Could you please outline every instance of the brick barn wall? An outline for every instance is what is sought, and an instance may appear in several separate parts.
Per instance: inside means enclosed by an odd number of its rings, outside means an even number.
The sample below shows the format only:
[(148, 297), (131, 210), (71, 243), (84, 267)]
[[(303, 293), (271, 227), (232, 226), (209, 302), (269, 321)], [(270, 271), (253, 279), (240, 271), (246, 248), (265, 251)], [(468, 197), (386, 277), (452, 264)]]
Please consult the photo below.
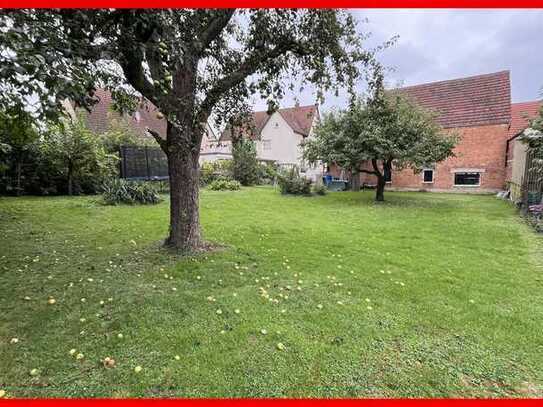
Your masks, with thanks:
[[(491, 125), (485, 126), (447, 129), (447, 133), (456, 133), (461, 138), (454, 151), (456, 156), (437, 164), (434, 173), (434, 183), (422, 183), (422, 173), (416, 174), (410, 169), (392, 172), (392, 181), (388, 186), (399, 188), (435, 190), (448, 190), (462, 192), (496, 191), (504, 189), (506, 172), (505, 163), (506, 146), (508, 135), (508, 125)], [(454, 186), (454, 171), (459, 169), (479, 169), (484, 171), (481, 175), (480, 187), (466, 187)]]
[[(508, 137), (508, 124), (494, 125), (448, 129), (444, 131), (459, 134), (460, 140), (455, 149), (455, 157), (450, 158), (441, 163), (438, 163), (434, 171), (434, 183), (423, 183), (422, 173), (415, 173), (411, 168), (400, 171), (392, 169), (392, 182), (387, 184), (388, 189), (425, 190), (460, 192), (494, 192), (505, 188), (506, 174), (505, 160), (506, 144)], [(454, 171), (458, 169), (479, 169), (484, 171), (481, 175), (481, 187), (464, 187), (454, 186)], [(361, 173), (361, 183), (376, 185), (376, 176)], [(332, 166), (332, 174), (338, 176), (342, 169)], [(366, 163), (363, 168), (371, 169), (371, 163)], [(349, 174), (346, 172), (347, 179)]]

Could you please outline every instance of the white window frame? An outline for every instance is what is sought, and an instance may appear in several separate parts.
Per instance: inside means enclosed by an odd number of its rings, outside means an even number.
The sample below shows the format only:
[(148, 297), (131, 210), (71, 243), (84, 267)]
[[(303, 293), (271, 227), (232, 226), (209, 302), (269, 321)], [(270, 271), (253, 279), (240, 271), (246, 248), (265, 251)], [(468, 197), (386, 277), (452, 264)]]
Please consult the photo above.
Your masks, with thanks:
[[(423, 168), (421, 175), (422, 175), (422, 183), (427, 184), (433, 184), (435, 180), (435, 169), (433, 168)], [(432, 173), (432, 181), (425, 181), (424, 179), (424, 175), (425, 171), (431, 171)]]
[[(453, 174), (453, 181), (454, 187), (467, 188), (476, 188), (481, 186), (482, 176), (483, 172), (479, 171), (455, 171)], [(479, 180), (478, 184), (472, 184), (468, 185), (464, 184), (456, 184), (456, 175), (459, 174), (467, 174), (465, 173), (479, 174)]]
[(262, 142), (262, 150), (265, 151), (270, 151), (272, 150), (271, 143), (271, 139), (263, 139)]

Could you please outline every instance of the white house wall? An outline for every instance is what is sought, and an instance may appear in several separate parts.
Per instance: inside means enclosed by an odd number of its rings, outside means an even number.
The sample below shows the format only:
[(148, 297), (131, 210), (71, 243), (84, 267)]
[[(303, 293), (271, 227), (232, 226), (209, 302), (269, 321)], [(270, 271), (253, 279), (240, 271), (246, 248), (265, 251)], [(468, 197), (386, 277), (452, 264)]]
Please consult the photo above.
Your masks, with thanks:
[[(301, 151), (299, 146), (303, 139), (301, 135), (294, 132), (293, 130), (283, 118), (279, 112), (275, 112), (269, 119), (261, 132), (260, 140), (257, 141), (257, 154), (259, 158), (266, 160), (271, 160), (275, 161), (279, 164), (285, 164), (300, 165), (301, 161)], [(270, 149), (265, 149), (267, 143)]]

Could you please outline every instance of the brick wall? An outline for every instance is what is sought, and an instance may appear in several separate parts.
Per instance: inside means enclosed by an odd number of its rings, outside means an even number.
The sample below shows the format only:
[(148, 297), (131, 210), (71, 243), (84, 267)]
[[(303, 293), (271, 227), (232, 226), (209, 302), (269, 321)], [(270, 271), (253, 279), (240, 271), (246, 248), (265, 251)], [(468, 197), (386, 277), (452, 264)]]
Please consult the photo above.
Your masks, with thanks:
[[(508, 135), (508, 124), (500, 124), (475, 127), (458, 128), (444, 130), (460, 135), (460, 140), (455, 149), (455, 156), (437, 164), (434, 173), (434, 183), (423, 183), (422, 173), (415, 173), (411, 168), (400, 171), (392, 170), (392, 182), (386, 185), (391, 189), (426, 190), (461, 192), (494, 192), (505, 188), (506, 174), (505, 160), (506, 146)], [(454, 172), (461, 169), (481, 170), (480, 186), (454, 186)], [(361, 174), (361, 183), (376, 185), (376, 179), (374, 175)], [(340, 168), (331, 167), (332, 172), (335, 176), (340, 173)], [(368, 163), (363, 167), (370, 169), (372, 164)]]

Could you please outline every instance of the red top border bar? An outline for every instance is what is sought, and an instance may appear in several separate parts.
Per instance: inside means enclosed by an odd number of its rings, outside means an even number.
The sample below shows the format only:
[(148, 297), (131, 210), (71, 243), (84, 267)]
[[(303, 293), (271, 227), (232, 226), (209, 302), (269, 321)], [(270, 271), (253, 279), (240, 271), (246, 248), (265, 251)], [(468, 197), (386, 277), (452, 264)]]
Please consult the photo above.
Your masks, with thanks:
[(543, 0), (273, 0), (181, 0), (0, 0), (0, 8), (226, 8), (230, 7), (245, 8), (464, 8), (468, 9), (481, 8), (543, 8)]

